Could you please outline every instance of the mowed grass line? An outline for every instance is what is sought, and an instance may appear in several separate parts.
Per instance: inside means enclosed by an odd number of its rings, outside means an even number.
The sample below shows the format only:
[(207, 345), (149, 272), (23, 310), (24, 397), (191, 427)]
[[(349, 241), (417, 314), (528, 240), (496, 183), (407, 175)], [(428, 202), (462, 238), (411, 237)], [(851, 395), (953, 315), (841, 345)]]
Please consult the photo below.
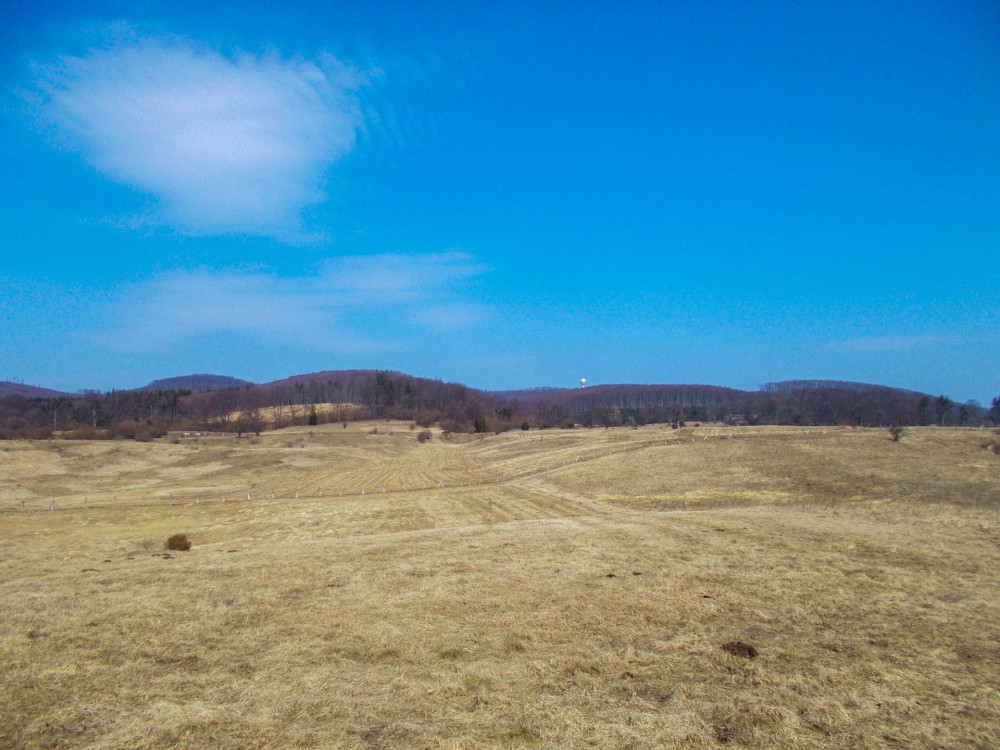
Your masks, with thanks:
[(674, 505), (720, 502), (752, 503), (767, 502), (799, 502), (841, 504), (848, 500), (970, 506), (995, 509), (1000, 492), (1000, 459), (986, 447), (999, 440), (993, 432), (978, 429), (950, 430), (935, 428), (911, 429), (902, 442), (891, 442), (885, 430), (817, 429), (792, 431), (766, 428), (743, 428), (734, 438), (682, 439), (673, 444), (649, 447), (581, 464), (570, 472), (555, 472), (546, 481), (571, 491), (624, 502), (663, 502)]
[(220, 436), (146, 443), (63, 441), (0, 444), (0, 511), (47, 509), (53, 500), (60, 509), (122, 505), (171, 505), (198, 502), (231, 502), (250, 499), (341, 496), (421, 490), (485, 484), (508, 483), (528, 475), (564, 469), (578, 463), (664, 441), (663, 427), (636, 431), (581, 430), (530, 435), (516, 431), (494, 436), (462, 436), (446, 440), (439, 431), (431, 443), (419, 444), (416, 433), (401, 423), (379, 423), (373, 428), (343, 430), (337, 425), (285, 430), (249, 438)]

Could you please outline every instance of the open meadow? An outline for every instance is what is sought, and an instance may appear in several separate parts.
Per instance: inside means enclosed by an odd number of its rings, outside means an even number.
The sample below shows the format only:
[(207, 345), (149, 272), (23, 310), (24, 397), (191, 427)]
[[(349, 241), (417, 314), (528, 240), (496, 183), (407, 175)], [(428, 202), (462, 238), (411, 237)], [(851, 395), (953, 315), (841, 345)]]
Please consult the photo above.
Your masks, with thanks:
[[(407, 422), (367, 422), (282, 429), (251, 437), (189, 433), (152, 441), (11, 441), (0, 443), (0, 748), (122, 748), (556, 748), (769, 747), (794, 748), (999, 747), (1000, 716), (1000, 438), (993, 429), (909, 428), (898, 443), (883, 429), (713, 426), (517, 431), (487, 436), (434, 434), (423, 443)], [(190, 537), (190, 551), (167, 551), (166, 539), (177, 532)]]

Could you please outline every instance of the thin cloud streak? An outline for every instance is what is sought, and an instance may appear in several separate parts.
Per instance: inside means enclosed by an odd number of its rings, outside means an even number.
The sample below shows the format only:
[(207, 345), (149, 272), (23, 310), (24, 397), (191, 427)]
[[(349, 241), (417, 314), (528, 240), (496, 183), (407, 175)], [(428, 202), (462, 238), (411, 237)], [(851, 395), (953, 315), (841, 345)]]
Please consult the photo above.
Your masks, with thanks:
[(370, 256), (331, 259), (324, 264), (322, 274), (331, 286), (348, 290), (353, 294), (362, 293), (377, 294), (382, 299), (402, 302), (413, 298), (420, 290), (443, 289), (454, 286), (490, 270), (487, 266), (474, 260), (471, 256), (462, 252), (453, 251), (444, 253), (419, 255), (401, 254), (385, 254)]
[(104, 175), (156, 197), (159, 205), (158, 215), (139, 218), (138, 223), (161, 223), (190, 235), (245, 234), (296, 240), (307, 236), (301, 212), (326, 199), (321, 187), (326, 170), (352, 150), (364, 120), (358, 95), (366, 76), (329, 55), (316, 60), (244, 53), (228, 57), (183, 39), (149, 39), (91, 51), (86, 57), (62, 57), (56, 65), (39, 66), (34, 95), (37, 115), (61, 146), (80, 151), (84, 159)]
[(479, 304), (458, 303), (440, 305), (434, 304), (418, 309), (413, 316), (414, 321), (437, 332), (456, 331), (471, 328), (483, 321), (485, 314), (485, 308)]
[(842, 353), (879, 353), (908, 351), (955, 343), (957, 337), (951, 336), (929, 334), (907, 336), (901, 335), (874, 337), (864, 337), (830, 342), (823, 348)]
[(328, 261), (314, 276), (284, 277), (257, 270), (185, 270), (166, 273), (127, 289), (106, 311), (106, 318), (117, 321), (99, 336), (114, 348), (129, 351), (166, 351), (209, 335), (241, 335), (268, 343), (332, 352), (377, 352), (400, 347), (395, 335), (381, 333), (378, 322), (393, 321), (399, 326), (399, 338), (409, 337), (416, 331), (444, 332), (471, 329), (490, 320), (490, 309), (468, 298), (463, 285), (488, 270), (469, 255), (455, 252), (419, 256), (401, 255), (344, 258)]

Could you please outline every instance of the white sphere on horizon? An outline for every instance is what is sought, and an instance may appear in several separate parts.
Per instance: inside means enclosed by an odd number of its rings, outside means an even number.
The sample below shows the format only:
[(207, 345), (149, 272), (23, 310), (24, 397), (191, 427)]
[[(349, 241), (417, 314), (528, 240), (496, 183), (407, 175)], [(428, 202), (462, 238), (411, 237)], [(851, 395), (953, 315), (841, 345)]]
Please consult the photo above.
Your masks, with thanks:
[(586, 385), (586, 378), (581, 378), (581, 388), (585, 387)]

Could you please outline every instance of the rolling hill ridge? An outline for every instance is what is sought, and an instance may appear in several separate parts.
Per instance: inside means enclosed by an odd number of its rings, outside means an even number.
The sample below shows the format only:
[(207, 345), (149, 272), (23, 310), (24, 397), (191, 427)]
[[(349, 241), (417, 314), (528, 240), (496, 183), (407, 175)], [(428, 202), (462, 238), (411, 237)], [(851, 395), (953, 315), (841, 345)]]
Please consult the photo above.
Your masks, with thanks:
[(878, 385), (822, 380), (771, 382), (754, 391), (698, 384), (609, 384), (567, 389), (551, 388), (490, 392), (389, 370), (325, 370), (258, 384), (228, 376), (198, 374), (157, 380), (142, 388), (104, 393), (90, 391), (74, 395), (10, 383), (6, 392), (0, 390), (0, 437), (47, 437), (56, 432), (63, 436), (156, 438), (171, 430), (201, 429), (256, 433), (277, 427), (375, 419), (401, 419), (425, 427), (435, 425), (448, 432), (501, 432), (512, 429), (632, 426), (659, 423), (681, 426), (689, 422), (726, 422), (732, 424), (895, 426), (907, 425), (978, 426), (1000, 421), (998, 408), (988, 410), (976, 404), (957, 404), (949, 398)]

